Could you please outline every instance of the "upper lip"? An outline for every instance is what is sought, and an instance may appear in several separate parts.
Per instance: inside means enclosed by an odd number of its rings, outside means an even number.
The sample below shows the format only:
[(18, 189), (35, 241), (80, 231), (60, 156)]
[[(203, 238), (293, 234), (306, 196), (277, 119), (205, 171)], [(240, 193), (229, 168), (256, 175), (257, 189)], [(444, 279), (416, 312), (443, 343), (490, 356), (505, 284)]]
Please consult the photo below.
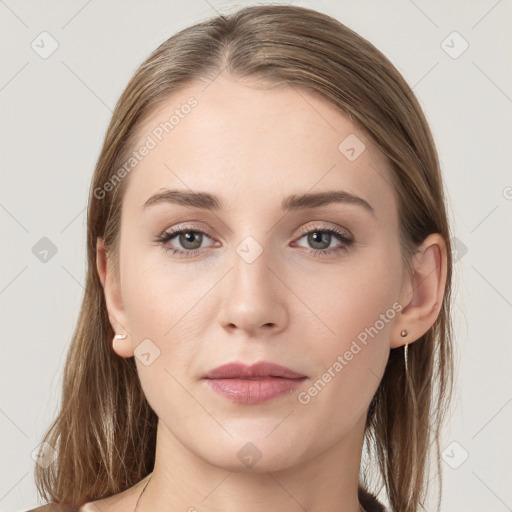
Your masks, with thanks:
[(304, 378), (305, 376), (294, 371), (286, 367), (267, 361), (262, 361), (249, 365), (239, 362), (233, 362), (222, 365), (208, 372), (204, 377), (208, 379), (233, 378), (247, 378), (270, 377), (277, 377), (297, 379), (298, 378)]

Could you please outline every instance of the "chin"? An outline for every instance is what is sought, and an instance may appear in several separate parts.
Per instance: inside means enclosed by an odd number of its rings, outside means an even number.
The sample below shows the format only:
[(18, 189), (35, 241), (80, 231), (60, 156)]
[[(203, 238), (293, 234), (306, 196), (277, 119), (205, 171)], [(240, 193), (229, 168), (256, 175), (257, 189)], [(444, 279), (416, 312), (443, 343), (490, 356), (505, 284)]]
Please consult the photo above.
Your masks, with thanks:
[(196, 454), (212, 465), (227, 471), (237, 472), (258, 473), (272, 472), (286, 469), (298, 463), (301, 456), (299, 437), (291, 436), (289, 429), (284, 429), (278, 433), (279, 428), (275, 429), (276, 421), (268, 421), (264, 429), (254, 432), (251, 428), (246, 435), (228, 428), (234, 438), (225, 436), (221, 439), (215, 439), (210, 436), (204, 443), (207, 447), (197, 445), (197, 437), (195, 448)]

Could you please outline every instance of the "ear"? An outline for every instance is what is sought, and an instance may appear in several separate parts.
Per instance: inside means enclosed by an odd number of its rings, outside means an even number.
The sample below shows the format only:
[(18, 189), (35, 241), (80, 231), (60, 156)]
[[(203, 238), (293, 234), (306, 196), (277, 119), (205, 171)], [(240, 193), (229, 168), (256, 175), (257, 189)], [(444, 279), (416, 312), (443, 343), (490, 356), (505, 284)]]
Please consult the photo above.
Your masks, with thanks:
[(108, 260), (108, 256), (103, 239), (98, 237), (96, 248), (96, 262), (98, 274), (104, 290), (105, 298), (109, 319), (113, 329), (116, 334), (127, 334), (126, 340), (113, 340), (113, 349), (120, 357), (131, 357), (134, 353), (133, 341), (127, 328), (128, 324), (125, 310), (122, 298), (120, 282), (115, 276), (112, 270), (112, 262)]
[[(414, 341), (421, 337), (435, 323), (442, 305), (446, 283), (447, 269), (447, 260), (446, 245), (443, 237), (438, 232), (428, 236), (421, 245), (418, 253), (414, 255), (413, 260), (414, 271), (412, 276), (406, 275), (402, 287), (400, 301), (403, 307), (393, 327), (390, 347), (395, 348)], [(408, 332), (407, 336), (402, 337), (400, 333), (405, 328)]]

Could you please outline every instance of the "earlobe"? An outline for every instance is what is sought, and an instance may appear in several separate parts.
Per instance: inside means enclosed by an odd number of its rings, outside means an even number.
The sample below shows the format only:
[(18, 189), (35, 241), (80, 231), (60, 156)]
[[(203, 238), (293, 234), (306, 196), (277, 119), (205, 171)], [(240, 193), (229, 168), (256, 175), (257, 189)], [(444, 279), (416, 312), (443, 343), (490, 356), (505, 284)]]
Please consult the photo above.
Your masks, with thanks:
[[(103, 239), (98, 238), (96, 248), (96, 264), (99, 277), (103, 287), (108, 316), (114, 333), (119, 334), (128, 334), (129, 332), (127, 324), (126, 315), (122, 299), (119, 282), (115, 279), (109, 266), (108, 258)], [(134, 353), (134, 349), (131, 337), (129, 335), (124, 339), (119, 339), (114, 336), (112, 343), (113, 350), (121, 357), (131, 357)]]
[(124, 358), (132, 357), (134, 354), (134, 349), (132, 341), (128, 335), (123, 334), (124, 338), (121, 338), (119, 334), (118, 334), (113, 337), (112, 346), (114, 351), (118, 355)]
[[(440, 311), (445, 291), (447, 271), (447, 258), (445, 241), (440, 234), (435, 233), (428, 236), (419, 248), (419, 252), (413, 257), (413, 276), (404, 276), (407, 281), (403, 283), (401, 302), (403, 308), (394, 327), (391, 341), (391, 349), (414, 341), (424, 335), (434, 324)], [(401, 334), (404, 329), (408, 332), (406, 338)]]

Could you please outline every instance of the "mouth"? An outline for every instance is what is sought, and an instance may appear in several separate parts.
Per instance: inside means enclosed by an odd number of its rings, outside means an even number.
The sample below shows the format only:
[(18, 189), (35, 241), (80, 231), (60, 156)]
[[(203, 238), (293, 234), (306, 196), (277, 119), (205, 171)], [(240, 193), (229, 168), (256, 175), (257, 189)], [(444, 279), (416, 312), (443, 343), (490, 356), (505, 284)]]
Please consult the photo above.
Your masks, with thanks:
[(208, 373), (203, 377), (209, 388), (224, 397), (234, 402), (246, 404), (258, 404), (278, 397), (287, 393), (291, 393), (307, 379), (307, 377), (286, 367), (265, 361), (249, 366), (241, 363), (229, 363), (216, 368)]

